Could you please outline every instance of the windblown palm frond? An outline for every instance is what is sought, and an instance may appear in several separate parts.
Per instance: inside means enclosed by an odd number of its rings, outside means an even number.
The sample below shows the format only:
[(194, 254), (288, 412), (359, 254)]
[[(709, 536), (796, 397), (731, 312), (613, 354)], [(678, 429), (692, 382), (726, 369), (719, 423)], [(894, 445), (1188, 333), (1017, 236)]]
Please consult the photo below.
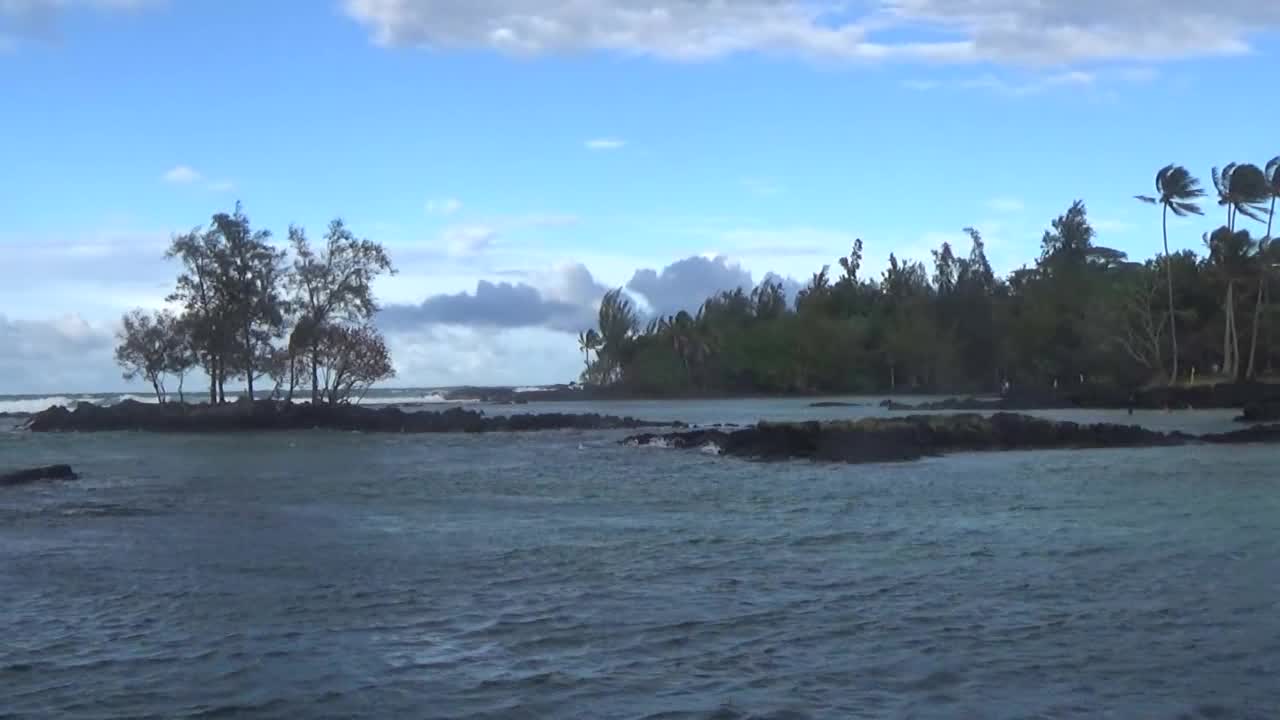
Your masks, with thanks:
[(1267, 175), (1257, 165), (1232, 163), (1220, 170), (1214, 168), (1214, 184), (1217, 191), (1219, 205), (1226, 206), (1256, 221), (1266, 222), (1268, 211), (1267, 205), (1272, 195)]

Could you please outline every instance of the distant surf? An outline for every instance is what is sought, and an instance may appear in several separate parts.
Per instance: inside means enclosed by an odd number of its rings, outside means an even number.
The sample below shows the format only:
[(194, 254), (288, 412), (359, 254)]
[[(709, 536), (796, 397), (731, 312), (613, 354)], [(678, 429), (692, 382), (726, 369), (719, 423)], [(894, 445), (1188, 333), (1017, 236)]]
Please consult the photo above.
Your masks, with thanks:
[(156, 397), (133, 394), (72, 394), (70, 395), (28, 396), (0, 395), (0, 414), (33, 413), (39, 412), (55, 406), (73, 408), (80, 403), (91, 403), (97, 405), (112, 405), (127, 400), (148, 403), (157, 403)]

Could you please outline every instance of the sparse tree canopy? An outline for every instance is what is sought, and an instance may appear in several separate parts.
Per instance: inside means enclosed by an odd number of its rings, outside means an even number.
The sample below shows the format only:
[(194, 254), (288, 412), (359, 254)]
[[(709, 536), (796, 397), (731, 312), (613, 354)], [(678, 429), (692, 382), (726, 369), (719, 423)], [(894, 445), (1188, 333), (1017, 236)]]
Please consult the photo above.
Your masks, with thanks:
[(363, 325), (379, 310), (372, 292), (372, 282), (381, 274), (393, 274), (396, 270), (382, 245), (366, 239), (358, 239), (345, 225), (341, 219), (335, 219), (330, 224), (324, 238), (324, 244), (318, 251), (312, 248), (302, 227), (289, 227), (289, 239), (295, 255), (292, 278), (293, 304), (300, 317), (290, 340), (290, 346), (308, 354), (313, 403), (320, 401), (321, 389), (319, 376), (321, 345), (326, 333), (334, 326)]
[(382, 336), (376, 329), (368, 325), (356, 326), (330, 325), (322, 332), (319, 347), (322, 366), (319, 372), (323, 382), (323, 399), (331, 404), (341, 404), (361, 399), (373, 384), (393, 378), (395, 374), (388, 349)]
[(158, 402), (166, 402), (165, 377), (170, 373), (181, 377), (190, 366), (190, 354), (184, 324), (170, 312), (147, 313), (141, 310), (135, 310), (123, 316), (117, 336), (119, 342), (115, 351), (116, 362), (124, 369), (123, 377), (127, 380), (140, 378), (151, 384)]
[(225, 381), (243, 379), (249, 399), (254, 399), (256, 381), (267, 375), (275, 381), (274, 397), (285, 387), (289, 398), (306, 377), (312, 388), (312, 401), (346, 402), (354, 392), (363, 393), (371, 384), (394, 376), (384, 340), (369, 323), (378, 309), (371, 282), (381, 274), (394, 272), (389, 256), (379, 243), (355, 237), (339, 219), (330, 224), (322, 249), (314, 251), (301, 228), (290, 227), (289, 244), (296, 255), (291, 263), (287, 249), (273, 245), (271, 232), (253, 227), (239, 202), (232, 212), (214, 214), (208, 227), (175, 236), (165, 256), (180, 263), (181, 269), (169, 300), (182, 308), (181, 316), (135, 312), (124, 318), (117, 358), (129, 378), (144, 377), (163, 400), (165, 375), (178, 377), (180, 395), (183, 379), (192, 366), (201, 366), (209, 379), (210, 403), (226, 402)]

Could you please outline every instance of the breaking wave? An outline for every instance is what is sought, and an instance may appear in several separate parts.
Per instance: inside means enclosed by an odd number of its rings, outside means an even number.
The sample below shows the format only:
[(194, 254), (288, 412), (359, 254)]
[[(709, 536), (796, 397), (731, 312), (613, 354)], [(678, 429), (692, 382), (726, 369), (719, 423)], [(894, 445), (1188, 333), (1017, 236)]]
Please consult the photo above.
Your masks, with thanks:
[(73, 408), (80, 403), (89, 403), (105, 406), (113, 405), (126, 400), (148, 403), (156, 403), (156, 398), (152, 396), (129, 394), (101, 394), (99, 395), (62, 395), (40, 396), (0, 396), (0, 413), (33, 413), (40, 412), (55, 406)]
[(361, 399), (360, 405), (442, 405), (447, 404), (451, 405), (475, 403), (480, 401), (476, 399), (450, 399), (439, 393), (430, 393), (418, 395), (383, 395), (379, 396), (371, 395)]

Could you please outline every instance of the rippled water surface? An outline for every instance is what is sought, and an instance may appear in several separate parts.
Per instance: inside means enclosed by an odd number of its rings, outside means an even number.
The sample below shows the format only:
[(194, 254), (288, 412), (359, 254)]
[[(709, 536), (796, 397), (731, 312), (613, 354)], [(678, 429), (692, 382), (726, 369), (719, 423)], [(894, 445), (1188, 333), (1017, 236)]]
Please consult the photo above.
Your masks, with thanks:
[[(490, 718), (1275, 718), (1280, 710), (1280, 448), (1243, 447), (963, 455), (898, 465), (751, 464), (694, 453), (621, 447), (612, 433), (412, 437), (319, 433), (193, 437), (138, 435), (46, 436), (0, 433), (0, 467), (70, 461), (85, 477), (76, 483), (0, 489), (0, 717)], [(704, 422), (858, 414), (779, 403), (654, 404), (620, 411)], [(1229, 413), (1138, 414), (1137, 420), (1165, 428), (1222, 430)], [(1125, 419), (1122, 414), (1094, 413), (1072, 419)]]

